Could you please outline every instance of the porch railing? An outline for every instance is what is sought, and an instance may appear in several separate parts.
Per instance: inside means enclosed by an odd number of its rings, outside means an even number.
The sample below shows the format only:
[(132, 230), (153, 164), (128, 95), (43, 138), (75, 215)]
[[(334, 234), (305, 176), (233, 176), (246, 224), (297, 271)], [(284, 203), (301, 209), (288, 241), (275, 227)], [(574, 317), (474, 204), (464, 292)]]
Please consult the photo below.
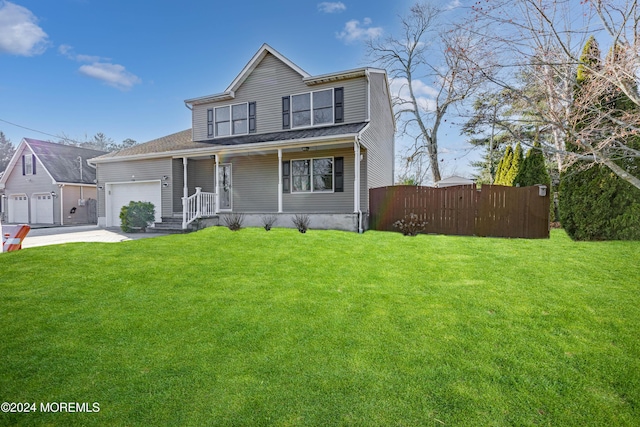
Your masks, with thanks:
[(209, 217), (216, 214), (215, 202), (216, 200), (215, 193), (202, 192), (200, 187), (196, 187), (196, 193), (186, 198), (182, 198), (183, 208), (183, 215), (182, 228), (187, 229), (188, 225), (197, 219), (204, 217)]

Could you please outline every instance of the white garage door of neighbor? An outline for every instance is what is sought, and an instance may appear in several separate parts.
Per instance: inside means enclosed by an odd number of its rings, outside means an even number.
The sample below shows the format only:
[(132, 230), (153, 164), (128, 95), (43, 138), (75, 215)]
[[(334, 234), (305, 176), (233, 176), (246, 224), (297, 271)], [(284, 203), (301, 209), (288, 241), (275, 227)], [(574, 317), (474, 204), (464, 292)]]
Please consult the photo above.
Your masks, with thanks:
[(32, 223), (39, 224), (54, 224), (54, 217), (53, 198), (50, 193), (42, 193), (40, 194), (32, 194), (31, 198), (32, 216)]
[(106, 184), (106, 191), (107, 227), (118, 227), (122, 224), (119, 217), (122, 206), (128, 205), (132, 201), (140, 201), (153, 203), (155, 210), (155, 222), (161, 221), (161, 185), (159, 181), (151, 182), (136, 182), (112, 184)]
[(10, 223), (29, 223), (29, 202), (26, 194), (20, 194), (16, 195), (10, 195), (8, 201), (8, 219)]

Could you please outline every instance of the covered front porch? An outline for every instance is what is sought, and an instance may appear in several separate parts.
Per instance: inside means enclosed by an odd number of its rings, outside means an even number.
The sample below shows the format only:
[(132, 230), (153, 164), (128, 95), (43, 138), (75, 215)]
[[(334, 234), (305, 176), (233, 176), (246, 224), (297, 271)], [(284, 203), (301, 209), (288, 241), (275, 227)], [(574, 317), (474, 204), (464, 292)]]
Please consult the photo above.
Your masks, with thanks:
[[(361, 167), (364, 149), (353, 140), (346, 143), (333, 141), (312, 146), (299, 145), (268, 150), (240, 152), (231, 150), (205, 155), (199, 154), (172, 158), (172, 172), (173, 221), (178, 222), (183, 230), (193, 227), (194, 222), (231, 213), (244, 213), (250, 225), (256, 225), (261, 215), (275, 214), (284, 219), (288, 214), (303, 213), (318, 215), (318, 224), (331, 224), (335, 218), (343, 218), (345, 214), (349, 216), (345, 223), (351, 224), (354, 214), (356, 219), (353, 230), (362, 230), (361, 218), (363, 206), (367, 206), (366, 188)], [(291, 162), (300, 162), (300, 159), (325, 159), (325, 164), (331, 167), (330, 175), (325, 176), (331, 187), (322, 190), (292, 191), (294, 177), (290, 168)], [(311, 175), (311, 181), (319, 177)]]

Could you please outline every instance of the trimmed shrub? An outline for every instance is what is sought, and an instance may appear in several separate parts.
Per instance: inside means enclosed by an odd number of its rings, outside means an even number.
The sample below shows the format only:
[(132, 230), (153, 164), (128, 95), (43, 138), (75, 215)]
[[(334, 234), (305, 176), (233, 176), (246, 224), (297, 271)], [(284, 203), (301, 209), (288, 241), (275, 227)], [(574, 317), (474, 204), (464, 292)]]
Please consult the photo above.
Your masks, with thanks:
[(232, 231), (237, 231), (241, 229), (244, 221), (244, 214), (240, 213), (234, 213), (228, 214), (223, 216), (223, 221), (228, 228)]
[(292, 221), (300, 233), (306, 233), (309, 227), (310, 223), (310, 217), (307, 215), (300, 215), (296, 214), (292, 219)]
[(154, 222), (155, 218), (155, 207), (151, 202), (147, 202), (137, 201), (139, 202), (130, 201), (129, 205), (122, 206), (120, 214), (121, 226), (122, 231), (129, 232), (139, 230), (146, 233), (146, 228)]
[(263, 216), (262, 219), (263, 226), (266, 231), (270, 231), (270, 230), (277, 221), (278, 217), (275, 215), (270, 215), (266, 216)]
[(393, 226), (397, 228), (406, 236), (416, 236), (419, 232), (424, 232), (428, 223), (427, 221), (420, 221), (418, 215), (414, 213), (410, 213), (405, 219), (399, 220), (393, 223)]

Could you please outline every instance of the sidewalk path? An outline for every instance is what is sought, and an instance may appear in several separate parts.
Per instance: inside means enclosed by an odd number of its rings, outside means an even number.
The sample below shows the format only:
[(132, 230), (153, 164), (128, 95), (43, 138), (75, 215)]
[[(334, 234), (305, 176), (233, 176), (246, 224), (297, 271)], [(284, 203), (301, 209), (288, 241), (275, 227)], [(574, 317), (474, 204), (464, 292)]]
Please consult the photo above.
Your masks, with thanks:
[(95, 225), (88, 225), (86, 226), (81, 226), (38, 228), (31, 229), (29, 233), (23, 241), (22, 248), (27, 248), (65, 243), (78, 242), (119, 242), (127, 240), (135, 240), (143, 238), (149, 238), (167, 235), (164, 233), (123, 233), (120, 229), (112, 228), (109, 229), (101, 228)]

